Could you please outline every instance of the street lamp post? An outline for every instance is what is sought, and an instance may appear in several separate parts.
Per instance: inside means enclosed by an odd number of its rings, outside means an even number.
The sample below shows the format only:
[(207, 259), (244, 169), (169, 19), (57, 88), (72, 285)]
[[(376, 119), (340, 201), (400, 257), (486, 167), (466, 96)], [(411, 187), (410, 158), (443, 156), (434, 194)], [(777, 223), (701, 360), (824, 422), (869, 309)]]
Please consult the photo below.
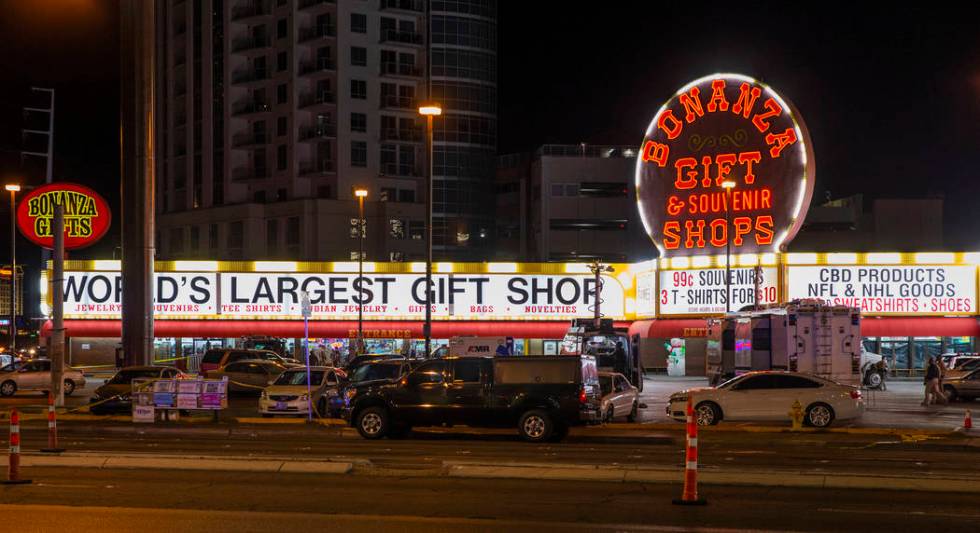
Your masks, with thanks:
[(726, 192), (725, 210), (726, 220), (726, 274), (725, 278), (726, 288), (726, 313), (731, 313), (731, 258), (731, 224), (730, 215), (731, 211), (730, 207), (732, 191), (736, 185), (734, 181), (730, 180), (726, 180), (721, 183)]
[(358, 199), (359, 212), (358, 225), (359, 250), (358, 257), (358, 288), (358, 339), (357, 354), (360, 355), (363, 350), (364, 337), (363, 336), (363, 293), (361, 289), (363, 282), (364, 235), (365, 231), (364, 201), (368, 194), (367, 189), (359, 188), (353, 192)]
[(10, 311), (10, 323), (9, 327), (10, 337), (9, 341), (11, 354), (15, 353), (16, 343), (16, 305), (17, 285), (16, 278), (17, 274), (16, 255), (16, 193), (22, 189), (19, 184), (7, 184), (4, 189), (10, 192), (10, 254), (11, 258)]
[(426, 301), (425, 322), (423, 330), (425, 341), (425, 358), (431, 354), (431, 328), (432, 324), (431, 309), (432, 279), (432, 248), (433, 238), (432, 207), (434, 158), (433, 153), (433, 117), (441, 115), (442, 111), (440, 104), (428, 102), (420, 105), (419, 114), (426, 117), (426, 150), (428, 163), (426, 205), (426, 241), (427, 245), (426, 266)]

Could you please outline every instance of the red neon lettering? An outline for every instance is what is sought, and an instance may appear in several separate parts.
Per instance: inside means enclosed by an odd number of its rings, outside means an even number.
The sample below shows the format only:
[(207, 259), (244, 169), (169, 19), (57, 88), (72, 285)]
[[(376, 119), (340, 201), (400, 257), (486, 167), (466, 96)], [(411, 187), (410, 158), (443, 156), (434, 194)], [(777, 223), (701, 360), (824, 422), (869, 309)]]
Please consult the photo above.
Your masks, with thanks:
[(773, 158), (779, 158), (783, 149), (787, 146), (796, 142), (797, 140), (796, 133), (794, 128), (787, 128), (783, 133), (779, 134), (770, 133), (766, 135), (765, 140), (767, 144), (771, 145), (776, 144), (770, 148), (770, 153)]
[(711, 233), (711, 237), (710, 241), (713, 246), (718, 247), (725, 246), (727, 239), (727, 225), (725, 219), (715, 219), (710, 222)]
[(675, 181), (675, 188), (682, 190), (695, 188), (697, 184), (697, 170), (690, 170), (685, 173), (683, 169), (688, 168), (692, 169), (696, 167), (697, 163), (696, 159), (689, 157), (684, 158), (680, 158), (674, 163), (677, 170), (677, 177)]
[(771, 190), (767, 188), (763, 188), (761, 191), (761, 204), (760, 209), (767, 209), (771, 208), (772, 204), (771, 199)]
[(668, 159), (669, 149), (668, 145), (648, 140), (643, 147), (642, 156), (642, 160), (645, 162), (654, 162), (658, 164), (658, 166), (663, 167), (666, 165)]
[(706, 155), (702, 157), (702, 165), (704, 170), (704, 174), (701, 180), (703, 187), (707, 188), (711, 186), (710, 171), (710, 166), (712, 162), (712, 159), (710, 155)]
[(767, 245), (772, 243), (774, 235), (774, 224), (773, 217), (768, 215), (756, 217), (755, 226), (756, 231), (755, 240), (758, 245)]
[(712, 95), (707, 105), (708, 112), (715, 112), (716, 110), (727, 111), (729, 107), (729, 104), (725, 97), (724, 92), (726, 85), (725, 81), (721, 79), (712, 81)]
[(719, 187), (731, 171), (731, 165), (736, 163), (737, 159), (735, 154), (728, 153), (730, 154), (718, 154), (715, 158), (717, 165), (716, 183)]
[[(667, 109), (660, 117), (658, 121), (658, 127), (666, 133), (668, 139), (671, 140), (677, 138), (682, 131), (683, 123), (674, 116), (672, 110)], [(670, 126), (666, 125), (668, 121), (672, 122)]]
[(698, 87), (694, 87), (687, 93), (680, 94), (679, 101), (686, 111), (685, 119), (687, 123), (691, 123), (697, 118), (702, 117), (704, 113), (701, 102), (699, 97), (700, 91)]
[(748, 235), (752, 227), (752, 221), (750, 217), (737, 217), (733, 219), (734, 235), (731, 243), (735, 246), (743, 246), (743, 236)]
[(664, 223), (663, 232), (663, 244), (666, 249), (675, 249), (679, 248), (681, 239), (680, 236), (680, 225), (678, 221), (668, 221)]
[(733, 114), (742, 114), (745, 119), (748, 119), (757, 99), (761, 94), (761, 89), (754, 86), (750, 86), (747, 82), (743, 82), (740, 87), (740, 93), (738, 98), (732, 109)]
[[(685, 242), (685, 248), (691, 248), (696, 246), (698, 248), (704, 248), (705, 244), (704, 235), (705, 220), (699, 220), (695, 221), (687, 220), (685, 223), (685, 228), (687, 236)], [(696, 231), (693, 226), (698, 226)]]
[(767, 112), (757, 114), (753, 117), (752, 122), (760, 133), (767, 131), (770, 126), (768, 119), (778, 116), (783, 111), (780, 105), (772, 98), (768, 98), (764, 104), (764, 108), (768, 110)]
[(754, 183), (755, 176), (753, 172), (752, 164), (761, 162), (761, 153), (757, 151), (753, 152), (743, 152), (738, 155), (738, 162), (741, 164), (746, 164), (746, 172), (744, 176), (744, 181), (746, 184), (750, 184)]
[(676, 196), (670, 196), (667, 203), (666, 210), (669, 215), (674, 216), (678, 215), (683, 209), (684, 202)]

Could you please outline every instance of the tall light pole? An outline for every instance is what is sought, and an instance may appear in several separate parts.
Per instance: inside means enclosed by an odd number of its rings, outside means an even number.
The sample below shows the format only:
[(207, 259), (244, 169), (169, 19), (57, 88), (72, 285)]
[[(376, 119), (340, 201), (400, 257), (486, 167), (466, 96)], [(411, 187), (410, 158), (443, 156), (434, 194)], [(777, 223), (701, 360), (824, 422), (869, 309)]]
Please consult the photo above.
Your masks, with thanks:
[(726, 218), (726, 274), (725, 278), (726, 288), (726, 313), (731, 313), (731, 269), (730, 265), (731, 247), (731, 211), (730, 207), (731, 203), (732, 191), (736, 185), (733, 180), (726, 180), (721, 183), (726, 192), (725, 210)]
[(16, 193), (22, 189), (19, 184), (7, 184), (4, 189), (10, 192), (10, 255), (11, 259), (10, 310), (10, 338), (9, 342), (11, 355), (15, 353), (16, 343), (16, 304), (17, 286), (16, 279), (17, 275), (16, 252)]
[(420, 105), (419, 114), (426, 117), (426, 147), (428, 172), (427, 177), (426, 211), (426, 241), (427, 245), (426, 268), (426, 301), (425, 322), (423, 330), (425, 341), (425, 358), (429, 357), (431, 353), (431, 333), (432, 319), (431, 315), (433, 231), (432, 212), (433, 180), (434, 159), (433, 154), (433, 117), (441, 115), (442, 109), (439, 104), (432, 102), (427, 102)]
[(366, 222), (364, 216), (364, 201), (368, 194), (367, 189), (359, 188), (353, 192), (358, 199), (359, 213), (358, 223), (359, 239), (359, 244), (358, 263), (359, 267), (358, 274), (358, 342), (357, 353), (359, 356), (363, 349), (364, 338), (363, 335), (363, 293), (360, 289), (363, 283), (364, 234)]

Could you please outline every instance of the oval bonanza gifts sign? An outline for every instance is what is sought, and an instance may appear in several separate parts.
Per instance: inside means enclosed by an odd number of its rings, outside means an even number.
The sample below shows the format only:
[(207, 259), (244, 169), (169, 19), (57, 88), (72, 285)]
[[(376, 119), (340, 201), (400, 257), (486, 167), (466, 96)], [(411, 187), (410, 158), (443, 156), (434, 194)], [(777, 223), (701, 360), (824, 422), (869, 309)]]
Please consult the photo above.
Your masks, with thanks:
[[(783, 251), (802, 225), (812, 195), (815, 167), (809, 134), (797, 110), (770, 87), (749, 77), (736, 74), (717, 74), (699, 79), (684, 87), (662, 106), (648, 127), (642, 144), (635, 175), (638, 208), (646, 230), (663, 257), (725, 253), (726, 244), (731, 240), (731, 251), (736, 254)], [(727, 180), (734, 182), (734, 188), (726, 189), (721, 186)]]
[(84, 248), (97, 242), (109, 229), (111, 222), (111, 213), (107, 202), (97, 193), (88, 187), (71, 183), (52, 183), (35, 189), (26, 194), (17, 206), (17, 223), (21, 232), (26, 238), (44, 248), (54, 249), (53, 229), (54, 209), (57, 202), (64, 204), (65, 250)]

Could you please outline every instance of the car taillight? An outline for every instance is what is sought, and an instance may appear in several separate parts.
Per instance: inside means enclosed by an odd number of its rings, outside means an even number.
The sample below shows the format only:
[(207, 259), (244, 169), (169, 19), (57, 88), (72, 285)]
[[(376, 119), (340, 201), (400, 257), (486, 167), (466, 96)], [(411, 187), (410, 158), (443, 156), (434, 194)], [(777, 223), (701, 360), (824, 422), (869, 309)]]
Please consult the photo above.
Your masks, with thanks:
[(580, 389), (579, 400), (580, 404), (585, 404), (588, 402), (588, 398), (584, 387)]
[(858, 400), (862, 398), (862, 394), (860, 390), (855, 389), (850, 391), (850, 397), (855, 400)]

